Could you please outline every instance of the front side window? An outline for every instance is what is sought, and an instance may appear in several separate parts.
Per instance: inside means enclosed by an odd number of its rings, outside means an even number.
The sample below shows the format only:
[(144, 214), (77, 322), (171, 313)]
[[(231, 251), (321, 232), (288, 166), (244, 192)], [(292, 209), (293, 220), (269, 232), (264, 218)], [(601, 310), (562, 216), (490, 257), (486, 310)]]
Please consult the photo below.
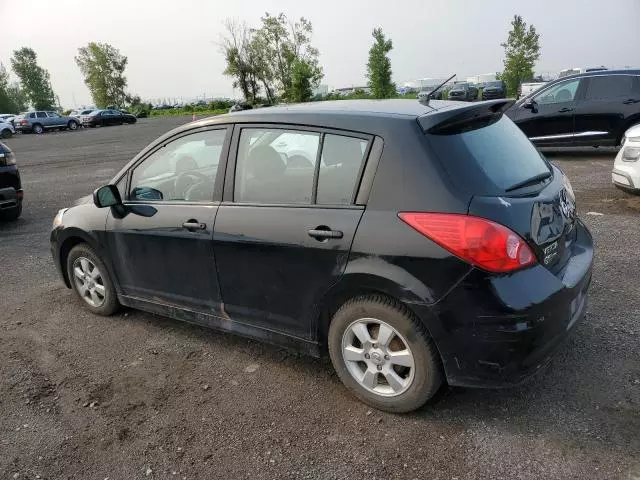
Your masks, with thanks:
[(608, 76), (595, 76), (590, 79), (586, 95), (587, 100), (603, 100), (611, 98), (629, 97), (632, 95), (633, 87), (633, 77), (628, 75), (612, 75)]
[(554, 86), (546, 90), (534, 98), (535, 102), (541, 105), (553, 104), (571, 102), (574, 100), (581, 79), (575, 79), (575, 80), (564, 82)]
[(213, 200), (215, 183), (219, 163), (227, 130), (221, 129), (190, 134), (177, 139), (160, 148), (135, 167), (132, 173), (129, 194), (129, 200), (150, 201), (174, 201), (209, 202)]
[(236, 166), (234, 200), (238, 202), (288, 204), (312, 204), (313, 182), (320, 137), (320, 133), (282, 129), (246, 128), (241, 131)]

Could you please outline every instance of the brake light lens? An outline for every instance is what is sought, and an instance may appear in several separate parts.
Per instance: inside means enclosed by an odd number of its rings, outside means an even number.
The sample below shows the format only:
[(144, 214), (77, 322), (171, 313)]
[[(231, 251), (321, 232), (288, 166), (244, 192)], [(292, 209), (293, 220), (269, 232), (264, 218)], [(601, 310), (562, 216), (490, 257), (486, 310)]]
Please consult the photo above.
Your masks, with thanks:
[(2, 152), (2, 150), (0, 150), (0, 166), (4, 166), (15, 165), (16, 163), (15, 155), (11, 152)]
[(536, 260), (532, 251), (525, 241), (517, 234), (506, 227), (486, 219), (467, 215), (434, 213), (402, 212), (398, 214), (400, 219), (420, 233), (455, 255), (471, 264), (488, 271), (499, 273), (509, 272), (535, 264)]

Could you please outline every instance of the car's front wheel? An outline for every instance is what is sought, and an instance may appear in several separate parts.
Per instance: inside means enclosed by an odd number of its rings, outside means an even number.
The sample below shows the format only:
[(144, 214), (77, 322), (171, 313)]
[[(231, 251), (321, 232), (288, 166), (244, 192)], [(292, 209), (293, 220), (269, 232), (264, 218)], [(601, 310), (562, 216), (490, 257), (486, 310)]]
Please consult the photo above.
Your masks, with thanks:
[(12, 132), (10, 129), (7, 128), (0, 131), (0, 138), (4, 139), (8, 139), (11, 138), (13, 133)]
[(77, 130), (78, 126), (78, 123), (75, 121), (72, 120), (68, 122), (67, 127), (70, 130)]
[(82, 299), (86, 307), (94, 313), (101, 315), (108, 316), (116, 312), (119, 307), (117, 296), (113, 283), (103, 262), (90, 246), (86, 244), (79, 244), (72, 248), (67, 258), (66, 267), (68, 277), (76, 294)]
[(373, 295), (355, 298), (345, 303), (334, 316), (330, 325), (328, 337), (329, 353), (336, 372), (347, 388), (365, 403), (381, 410), (398, 413), (412, 411), (424, 405), (437, 391), (442, 383), (442, 367), (436, 347), (421, 322), (404, 306), (383, 296)]

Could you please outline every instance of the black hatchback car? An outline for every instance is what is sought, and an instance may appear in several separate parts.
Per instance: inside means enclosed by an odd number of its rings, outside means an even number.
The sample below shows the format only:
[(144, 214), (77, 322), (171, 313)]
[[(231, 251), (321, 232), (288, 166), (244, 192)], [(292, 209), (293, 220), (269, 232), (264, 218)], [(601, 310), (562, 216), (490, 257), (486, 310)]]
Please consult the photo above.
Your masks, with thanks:
[(592, 236), (577, 216), (571, 184), (559, 169), (548, 163), (503, 112), (509, 102), (495, 101), (470, 104), (433, 100), (428, 106), (407, 100), (368, 101), (362, 100), (313, 103), (239, 112), (194, 122), (171, 131), (148, 146), (107, 184), (72, 208), (59, 210), (51, 236), (52, 256), (66, 286), (73, 289), (90, 311), (108, 316), (123, 305), (251, 337), (318, 356), (327, 351), (342, 382), (363, 401), (384, 411), (405, 412), (422, 406), (445, 381), (452, 385), (493, 386), (517, 384), (545, 363), (553, 349), (584, 314), (593, 254)]
[(0, 220), (16, 220), (21, 214), (22, 210), (23, 192), (21, 180), (14, 153), (6, 144), (0, 142)]
[(620, 144), (626, 130), (640, 122), (640, 70), (603, 70), (565, 77), (550, 82), (530, 95), (521, 99), (505, 113), (519, 126), (532, 142), (539, 146), (616, 146)]

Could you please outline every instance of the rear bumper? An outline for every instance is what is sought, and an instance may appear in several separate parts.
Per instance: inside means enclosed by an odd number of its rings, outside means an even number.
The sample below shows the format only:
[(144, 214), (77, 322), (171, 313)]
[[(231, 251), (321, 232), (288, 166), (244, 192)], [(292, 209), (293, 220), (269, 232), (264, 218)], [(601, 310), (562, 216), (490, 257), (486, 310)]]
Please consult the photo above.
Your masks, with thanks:
[(0, 188), (0, 210), (10, 209), (18, 206), (22, 201), (23, 191), (20, 189), (16, 189), (12, 187), (5, 188)]
[(508, 275), (496, 276), (475, 269), (442, 300), (419, 315), (435, 315), (442, 329), (431, 332), (442, 356), (448, 382), (452, 385), (483, 387), (499, 387), (517, 385), (536, 372), (550, 360), (552, 354), (585, 315), (588, 289), (590, 284), (593, 258), (593, 245), (591, 235), (581, 222), (577, 222), (577, 237), (572, 247), (572, 255), (560, 272), (553, 273), (540, 265)]

